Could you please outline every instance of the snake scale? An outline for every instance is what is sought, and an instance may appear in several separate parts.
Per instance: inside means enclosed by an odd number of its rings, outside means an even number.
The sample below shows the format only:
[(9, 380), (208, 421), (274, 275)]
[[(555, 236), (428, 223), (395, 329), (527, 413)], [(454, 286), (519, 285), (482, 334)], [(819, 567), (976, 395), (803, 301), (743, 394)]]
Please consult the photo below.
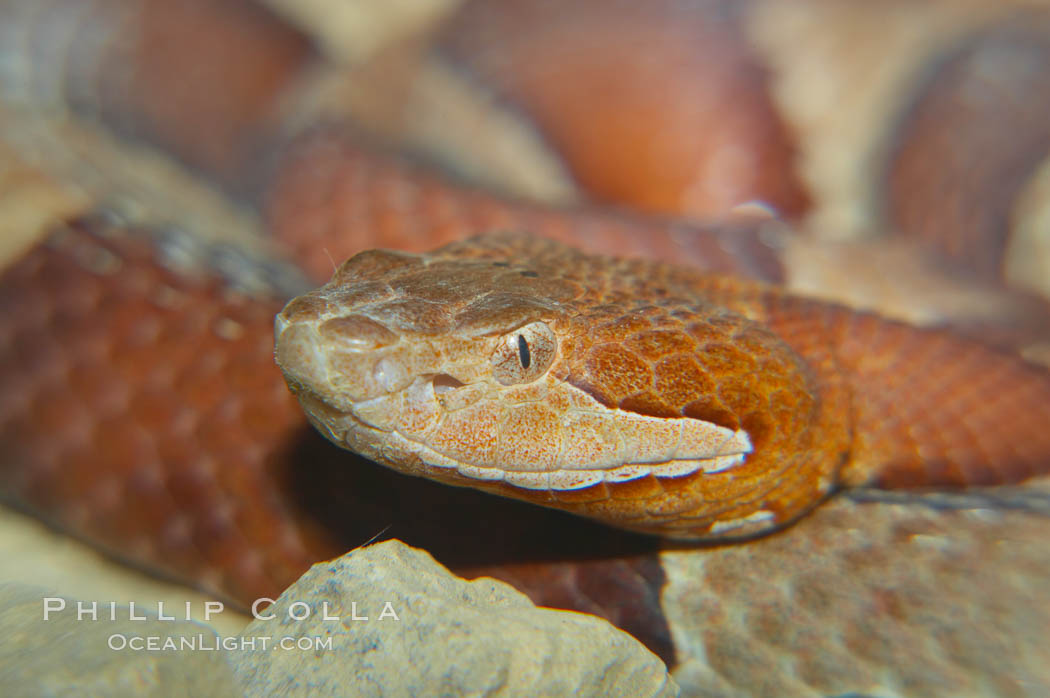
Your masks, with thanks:
[[(2, 272), (3, 308), (19, 308), (0, 323), (0, 491), (4, 499), (112, 554), (240, 602), (276, 593), (314, 561), (339, 554), (391, 524), (390, 534), (432, 551), (461, 575), (491, 574), (512, 581), (540, 603), (605, 615), (673, 664), (687, 655), (660, 602), (668, 581), (657, 541), (567, 515), (377, 469), (328, 444), (309, 425), (274, 362), (273, 319), (291, 298), (330, 276), (334, 262), (375, 246), (412, 251), (356, 255), (322, 288), (283, 310), (277, 355), (312, 422), (358, 452), (415, 473), (577, 512), (625, 528), (674, 538), (756, 535), (795, 522), (842, 487), (912, 489), (1019, 484), (1050, 468), (1050, 371), (1016, 351), (1037, 329), (986, 320), (963, 331), (922, 327), (794, 294), (778, 234), (763, 218), (726, 216), (729, 208), (758, 199), (797, 222), (813, 204), (793, 168), (791, 133), (760, 88), (766, 77), (737, 38), (739, 11), (724, 3), (657, 3), (648, 14), (617, 4), (585, 33), (589, 2), (557, 15), (543, 2), (470, 3), (438, 41), (443, 59), (488, 78), (503, 101), (534, 117), (546, 141), (569, 153), (571, 177), (597, 200), (624, 202), (648, 213), (521, 203), (439, 177), (415, 162), (375, 154), (355, 127), (331, 123), (303, 130), (293, 107), (325, 60), (308, 37), (252, 2), (5, 2), (5, 134), (17, 144), (20, 109), (30, 120), (57, 108), (94, 119), (92, 127), (173, 152), (189, 169), (262, 213), (270, 238), (237, 248), (194, 233), (114, 214), (94, 202), (47, 224), (48, 239), (30, 247)], [(1048, 143), (1044, 65), (1050, 49), (1038, 21), (986, 20), (938, 59), (947, 79), (916, 100), (888, 166), (896, 175), (884, 189), (893, 226), (957, 262), (975, 260), (980, 284), (998, 284), (1015, 193), (1036, 169)], [(622, 118), (585, 121), (588, 95), (571, 86), (609, 80), (627, 85), (624, 63), (598, 58), (612, 33), (632, 27), (650, 48), (660, 35), (674, 57), (692, 67), (717, 64), (704, 86), (741, 115), (704, 111), (656, 125), (659, 138), (632, 135), (654, 112), (607, 87)], [(976, 54), (1021, 65), (958, 129), (971, 152), (933, 125)], [(769, 539), (711, 550), (709, 590), (737, 578), (718, 555), (748, 555), (747, 547), (792, 545), (819, 512)], [(390, 423), (431, 398), (455, 407), (438, 427)], [(978, 490), (977, 510), (1039, 500), (1039, 489)], [(351, 347), (335, 351), (346, 394), (316, 365), (318, 335)], [(695, 181), (696, 166), (647, 163), (652, 151), (707, 158), (719, 177)], [(570, 86), (542, 90), (543, 57), (572, 73)], [(738, 144), (713, 155), (695, 152), (696, 133)], [(711, 662), (733, 676), (733, 655), (706, 639)], [(1017, 138), (981, 151), (989, 121)], [(600, 144), (623, 139), (627, 151), (599, 147), (582, 153), (588, 134)], [(589, 59), (574, 65), (567, 36), (591, 43), (578, 53)], [(672, 421), (677, 452), (652, 434)], [(673, 53), (701, 31), (700, 55)], [(833, 670), (809, 678), (808, 686), (835, 686)], [(352, 362), (338, 352), (380, 351), (378, 356)], [(939, 153), (911, 155), (909, 136)], [(545, 32), (550, 43), (538, 52), (526, 37)], [(629, 61), (649, 86), (649, 61)], [(428, 451), (405, 437), (426, 433)], [(1010, 88), (1029, 96), (1018, 111)]]

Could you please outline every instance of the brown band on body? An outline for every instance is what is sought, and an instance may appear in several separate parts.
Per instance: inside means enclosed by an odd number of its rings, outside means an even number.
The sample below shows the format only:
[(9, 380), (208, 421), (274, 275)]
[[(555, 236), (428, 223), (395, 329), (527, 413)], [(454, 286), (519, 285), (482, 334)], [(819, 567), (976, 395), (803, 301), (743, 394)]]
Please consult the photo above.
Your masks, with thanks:
[(1039, 164), (1050, 155), (1050, 44), (1045, 33), (1048, 18), (1036, 16), (996, 27), (963, 40), (954, 51), (935, 66), (896, 129), (884, 187), (886, 215), (891, 226), (900, 233), (921, 238), (942, 258), (987, 280), (1002, 277), (1004, 252), (1011, 234), (1013, 209), (1017, 198)]
[(9, 52), (15, 69), (27, 62), (31, 67), (15, 77), (27, 93), (45, 101), (43, 108), (56, 108), (50, 101), (58, 95), (80, 114), (97, 117), (116, 130), (159, 146), (226, 185), (244, 191), (282, 121), (288, 100), (317, 57), (309, 39), (279, 19), (260, 3), (244, 0), (91, 0), (43, 0), (31, 9), (13, 8), (0, 13), (0, 20), (11, 23), (9, 36), (19, 38), (34, 53), (25, 60), (22, 45), (0, 45), (0, 53)]
[(723, 224), (695, 225), (586, 209), (561, 210), (500, 197), (451, 182), (434, 171), (406, 161), (377, 155), (346, 131), (320, 130), (293, 142), (276, 165), (263, 203), (271, 233), (295, 260), (319, 282), (329, 278), (337, 265), (360, 250), (378, 247), (419, 252), (466, 237), (497, 231), (520, 231), (554, 239), (589, 252), (658, 259), (689, 265), (701, 270), (727, 273), (774, 282), (785, 279), (779, 252), (767, 239), (767, 223), (758, 221)]
[(568, 4), (543, 0), (468, 3), (451, 21), (438, 49), (481, 84), (529, 116), (567, 165), (583, 189), (598, 201), (621, 204), (653, 213), (681, 215), (697, 220), (725, 217), (734, 207), (760, 200), (785, 217), (796, 218), (808, 210), (809, 198), (795, 171), (795, 144), (772, 102), (768, 77), (741, 28), (739, 4), (730, 2), (646, 2), (590, 0)]

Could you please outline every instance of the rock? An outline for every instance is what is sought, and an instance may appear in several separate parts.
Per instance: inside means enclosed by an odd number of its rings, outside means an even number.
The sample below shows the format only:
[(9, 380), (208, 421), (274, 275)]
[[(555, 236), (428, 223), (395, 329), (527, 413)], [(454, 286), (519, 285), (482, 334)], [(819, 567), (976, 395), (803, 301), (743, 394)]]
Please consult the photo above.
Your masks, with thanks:
[[(231, 663), (244, 691), (250, 695), (324, 696), (359, 695), (530, 695), (670, 696), (679, 693), (661, 661), (633, 638), (601, 619), (584, 614), (538, 608), (525, 596), (504, 583), (486, 577), (468, 582), (452, 575), (425, 552), (408, 547), (399, 541), (388, 541), (315, 566), (261, 614), (273, 619), (252, 622), (240, 638), (269, 638), (268, 647), (231, 653)], [(283, 651), (274, 644), (281, 641), (307, 647), (318, 641), (320, 648)]]
[(919, 504), (933, 496), (913, 496), (905, 503), (859, 501), (840, 495), (789, 530), (745, 544), (706, 550), (667, 551), (661, 556), (668, 578), (662, 599), (677, 645), (676, 681), (689, 695), (778, 696), (852, 695), (891, 696), (1011, 696), (1046, 695), (1050, 681), (1050, 653), (1045, 637), (1050, 621), (1050, 549), (1046, 546), (1047, 520), (1045, 513), (988, 508), (955, 510)]
[[(211, 628), (195, 622), (161, 619), (137, 607), (134, 613), (147, 619), (133, 621), (128, 606), (118, 606), (111, 621), (109, 602), (97, 603), (99, 620), (77, 619), (77, 602), (36, 587), (17, 584), (0, 585), (0, 685), (3, 695), (153, 696), (386, 695), (530, 695), (674, 696), (679, 691), (662, 662), (635, 639), (601, 619), (584, 614), (539, 608), (510, 586), (487, 577), (471, 582), (456, 578), (427, 553), (392, 540), (313, 567), (240, 635), (223, 639)], [(65, 606), (44, 619), (45, 597)], [(131, 637), (152, 641), (151, 650), (127, 647)]]
[(136, 609), (136, 615), (148, 616), (148, 620), (130, 620), (128, 606), (116, 607), (117, 620), (109, 620), (109, 604), (98, 604), (99, 620), (77, 619), (75, 600), (65, 599), (65, 610), (50, 613), (48, 620), (44, 620), (44, 597), (58, 598), (44, 589), (18, 584), (0, 585), (0, 693), (6, 696), (182, 696), (227, 698), (238, 694), (231, 672), (221, 651), (156, 650), (114, 649), (131, 637), (155, 637), (159, 648), (168, 637), (178, 645), (182, 637), (198, 646), (217, 647), (220, 638), (211, 628), (194, 622), (158, 620), (155, 615)]

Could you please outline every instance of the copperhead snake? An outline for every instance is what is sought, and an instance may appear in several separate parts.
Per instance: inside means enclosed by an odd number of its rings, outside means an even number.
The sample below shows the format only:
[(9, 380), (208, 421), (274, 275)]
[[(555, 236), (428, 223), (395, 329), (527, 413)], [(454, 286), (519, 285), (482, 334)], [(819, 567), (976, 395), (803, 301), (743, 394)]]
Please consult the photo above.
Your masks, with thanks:
[[(996, 346), (947, 329), (923, 329), (793, 294), (770, 284), (786, 277), (767, 221), (742, 218), (710, 225), (581, 208), (566, 210), (508, 200), (448, 183), (404, 161), (378, 159), (341, 128), (321, 129), (283, 143), (276, 123), (301, 71), (318, 59), (307, 39), (252, 4), (96, 3), (91, 7), (100, 26), (111, 12), (130, 41), (73, 40), (55, 79), (72, 104), (177, 153), (235, 194), (258, 197), (276, 243), (316, 282), (331, 273), (331, 261), (375, 246), (422, 249), (492, 229), (527, 231), (597, 252), (665, 260), (614, 262), (520, 236), (487, 238), (432, 253), (430, 267), (449, 259), (448, 299), (485, 337), (477, 366), (419, 370), (448, 399), (467, 393), (476, 370), (491, 371), (494, 351), (512, 371), (548, 365), (540, 346), (553, 343), (548, 373), (532, 375), (549, 392), (566, 380), (589, 412), (651, 425), (669, 418), (696, 427), (695, 444), (720, 435), (716, 451), (688, 451), (689, 467), (660, 473), (610, 459), (620, 471), (596, 484), (595, 468), (560, 469), (560, 486), (519, 473), (487, 487), (530, 500), (541, 499), (615, 524), (682, 537), (760, 533), (802, 517), (838, 487), (874, 483), (887, 487), (986, 485), (1021, 482), (1050, 466), (1050, 374), (1015, 353), (1011, 329), (981, 324)], [(662, 578), (652, 539), (631, 537), (536, 509), (370, 470), (316, 439), (273, 363), (272, 323), (288, 296), (306, 290), (300, 273), (260, 259), (258, 248), (243, 253), (106, 215), (81, 215), (53, 224), (54, 235), (5, 270), (0, 287), (5, 306), (22, 309), (4, 320), (1, 384), (4, 499), (123, 556), (240, 601), (276, 592), (311, 563), (365, 541), (393, 517), (400, 527), (391, 534), (446, 552), (444, 559), (465, 574), (491, 573), (516, 581), (543, 603), (604, 613), (671, 661), (671, 632), (655, 612)], [(967, 185), (929, 175), (925, 159), (895, 159), (901, 175), (887, 188), (896, 228), (921, 233), (957, 259), (974, 257), (943, 231), (962, 231), (980, 246), (1003, 237), (1003, 212), (1049, 139), (1044, 120), (996, 165), (986, 154), (959, 156)], [(768, 165), (720, 169), (748, 175), (705, 196), (682, 197), (700, 207), (680, 214), (715, 216), (731, 205), (759, 198), (795, 219), (809, 207), (804, 184)], [(201, 40), (204, 70), (184, 85), (208, 89), (240, 75), (244, 91), (225, 101), (182, 92), (160, 99), (152, 87), (189, 69), (181, 52), (173, 67), (139, 48), (177, 46), (198, 31), (202, 18), (224, 22), (220, 40)], [(411, 294), (413, 280), (391, 282), (395, 269), (419, 264), (414, 256), (376, 253), (356, 258), (338, 273), (389, 300)], [(422, 331), (415, 323), (450, 321), (406, 309), (389, 325), (390, 309), (326, 321), (334, 334)], [(488, 55), (472, 41), (490, 35), (486, 8), (473, 7), (443, 40), (447, 56)], [(331, 287), (290, 305), (283, 316), (318, 323), (314, 313), (355, 296), (355, 287)], [(731, 37), (735, 13), (716, 4), (713, 37), (730, 37), (724, 64), (761, 76)], [(674, 498), (637, 518), (633, 501), (687, 482), (703, 492), (704, 507)], [(548, 109), (571, 100), (561, 91), (531, 107), (551, 142), (579, 143), (579, 128), (548, 126)], [(405, 463), (405, 455), (371, 433), (350, 438), (356, 449), (381, 461)], [(757, 149), (756, 160), (790, 161), (782, 124), (772, 126), (773, 136), (730, 136), (775, 144)], [(991, 179), (1002, 185), (979, 226), (965, 210), (980, 198), (966, 189)], [(515, 302), (489, 307), (505, 324), (470, 306), (495, 278)], [(1006, 34), (1015, 42), (1016, 22), (989, 22), (958, 55)], [(463, 485), (476, 462), (414, 466)], [(277, 353), (301, 395), (311, 386), (308, 373), (279, 342)], [(911, 108), (921, 139), (954, 154), (955, 140), (942, 145), (921, 132), (941, 96)], [(509, 101), (528, 100), (537, 83), (528, 73), (498, 87)], [(466, 552), (479, 520), (500, 520), (500, 534)], [(418, 499), (448, 503), (410, 525), (407, 502)], [(980, 253), (977, 273), (988, 283), (1000, 274), (1002, 257)], [(629, 170), (602, 161), (573, 171), (576, 179)], [(630, 588), (580, 594), (581, 580), (617, 580)], [(668, 197), (645, 192), (634, 205), (665, 215)], [(624, 183), (588, 184), (597, 197), (616, 198)], [(541, 442), (524, 423), (512, 451)], [(740, 108), (765, 125), (766, 99)], [(1025, 49), (1045, 58), (1050, 51), (1037, 31)], [(937, 189), (961, 193), (961, 204), (938, 204)], [(937, 205), (958, 215), (940, 226), (930, 222)], [(1046, 79), (1020, 71), (1023, 91)], [(229, 44), (244, 61), (214, 59)], [(350, 228), (356, 233), (320, 243), (318, 237)], [(540, 457), (566, 459), (567, 442)], [(529, 16), (512, 2), (512, 28)], [(338, 430), (313, 399), (323, 429)], [(645, 465), (669, 458), (654, 446)], [(591, 463), (581, 440), (575, 465)], [(930, 188), (929, 209), (912, 192)], [(507, 51), (528, 52), (527, 45), (507, 40)], [(485, 466), (507, 462), (498, 447)], [(472, 428), (448, 423), (449, 433), (470, 434)], [(714, 383), (719, 400), (695, 386)], [(707, 364), (695, 357), (699, 346), (709, 347)], [(967, 170), (966, 156), (989, 165)], [(624, 22), (650, 30), (630, 12)], [(417, 280), (426, 298), (439, 290)], [(531, 58), (502, 59), (536, 68)], [(131, 61), (135, 71), (107, 71)]]

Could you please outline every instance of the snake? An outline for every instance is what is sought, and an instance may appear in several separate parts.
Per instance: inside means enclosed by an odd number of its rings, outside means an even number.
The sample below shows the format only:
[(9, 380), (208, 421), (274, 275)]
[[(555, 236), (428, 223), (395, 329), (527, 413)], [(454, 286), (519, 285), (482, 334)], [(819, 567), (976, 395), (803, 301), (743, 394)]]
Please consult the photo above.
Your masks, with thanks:
[[(780, 223), (725, 214), (728, 204), (761, 199), (791, 221), (807, 210), (809, 193), (790, 169), (793, 148), (767, 97), (743, 85), (767, 79), (735, 40), (737, 10), (719, 2), (701, 45), (724, 59), (686, 57), (721, 70), (708, 84), (749, 95), (723, 104), (750, 117), (704, 113), (742, 141), (758, 143), (757, 167), (720, 167), (721, 178), (702, 196), (694, 180), (649, 187), (631, 201), (623, 177), (675, 180), (673, 167), (616, 165), (605, 148), (593, 163), (574, 161), (571, 175), (601, 201), (620, 201), (643, 212), (526, 202), (449, 180), (417, 162), (380, 153), (341, 121), (286, 135), (283, 110), (320, 55), (307, 36), (253, 2), (95, 2), (88, 9), (57, 0), (36, 5), (9, 3), (3, 56), (34, 56), (30, 121), (49, 112), (33, 100), (60, 92), (63, 109), (98, 121), (83, 132), (77, 120), (45, 133), (62, 146), (25, 166), (46, 173), (50, 153), (94, 152), (97, 129), (171, 152), (230, 199), (255, 201), (271, 237), (264, 241), (213, 239), (193, 217), (178, 230), (98, 205), (59, 216), (0, 276), (2, 307), (19, 308), (0, 323), (0, 490), (4, 500), (123, 559), (242, 603), (281, 591), (313, 562), (340, 554), (393, 521), (393, 534), (430, 550), (459, 573), (507, 578), (543, 604), (601, 614), (632, 633), (672, 665), (686, 651), (660, 606), (665, 577), (659, 540), (704, 541), (695, 551), (713, 561), (787, 544), (852, 489), (884, 493), (976, 492), (973, 510), (1010, 509), (1039, 499), (1040, 491), (1010, 488), (1044, 475), (1050, 462), (1050, 371), (1018, 352), (1017, 315), (964, 328), (925, 327), (790, 290)], [(930, 172), (929, 159), (900, 146), (886, 190), (894, 226), (955, 261), (977, 259), (980, 283), (1001, 284), (1003, 231), (1012, 196), (1037, 166), (1048, 123), (1002, 97), (968, 111), (973, 143), (989, 122), (1028, 134), (1014, 145)], [(496, 3), (471, 3), (441, 44), (441, 55), (495, 81), (501, 101), (534, 115), (546, 140), (570, 149), (591, 131), (601, 141), (646, 142), (627, 133), (598, 133), (616, 120), (556, 126), (552, 109), (580, 97), (572, 88), (533, 100), (546, 58), (569, 70), (562, 41), (575, 37), (599, 45), (624, 24), (649, 32), (667, 8), (649, 15), (620, 3), (586, 33), (573, 29), (591, 13), (574, 9), (552, 23), (550, 3), (507, 3), (509, 20), (490, 16)], [(1040, 73), (1023, 69), (1048, 51), (1034, 21), (980, 24), (938, 59), (948, 78), (906, 108), (914, 141), (941, 148), (940, 160), (967, 157), (931, 123), (953, 105), (950, 93), (981, 58), (1018, 62), (1016, 92), (1039, 95)], [(553, 49), (519, 41), (526, 23), (555, 34)], [(991, 181), (1000, 186), (978, 216), (965, 213)], [(527, 55), (490, 59), (497, 23), (506, 24), (498, 47)], [(189, 70), (184, 46), (196, 43), (202, 71)], [(706, 129), (664, 127), (676, 143)], [(633, 129), (646, 120), (628, 111), (620, 127)], [(502, 73), (504, 63), (529, 66), (524, 76)], [(32, 135), (5, 105), (4, 122)], [(379, 469), (328, 442), (404, 473)], [(602, 66), (584, 65), (581, 78), (586, 85)]]
[[(1013, 483), (1041, 472), (1050, 450), (1043, 427), (1050, 379), (1045, 370), (987, 348), (717, 275), (705, 275), (673, 266), (584, 255), (557, 243), (514, 234), (473, 239), (421, 256), (379, 252), (353, 256), (322, 289), (293, 300), (277, 317), (277, 361), (313, 424), (332, 441), (408, 473), (565, 509), (611, 524), (674, 538), (696, 539), (763, 532), (795, 520), (835, 487), (876, 483), (882, 487)], [(964, 418), (946, 423), (943, 413), (913, 414), (897, 391), (948, 396)], [(894, 346), (893, 355), (908, 357), (908, 367), (871, 360), (870, 346)], [(995, 377), (999, 400), (989, 405), (987, 375)], [(938, 434), (944, 450), (937, 453), (926, 434)]]

